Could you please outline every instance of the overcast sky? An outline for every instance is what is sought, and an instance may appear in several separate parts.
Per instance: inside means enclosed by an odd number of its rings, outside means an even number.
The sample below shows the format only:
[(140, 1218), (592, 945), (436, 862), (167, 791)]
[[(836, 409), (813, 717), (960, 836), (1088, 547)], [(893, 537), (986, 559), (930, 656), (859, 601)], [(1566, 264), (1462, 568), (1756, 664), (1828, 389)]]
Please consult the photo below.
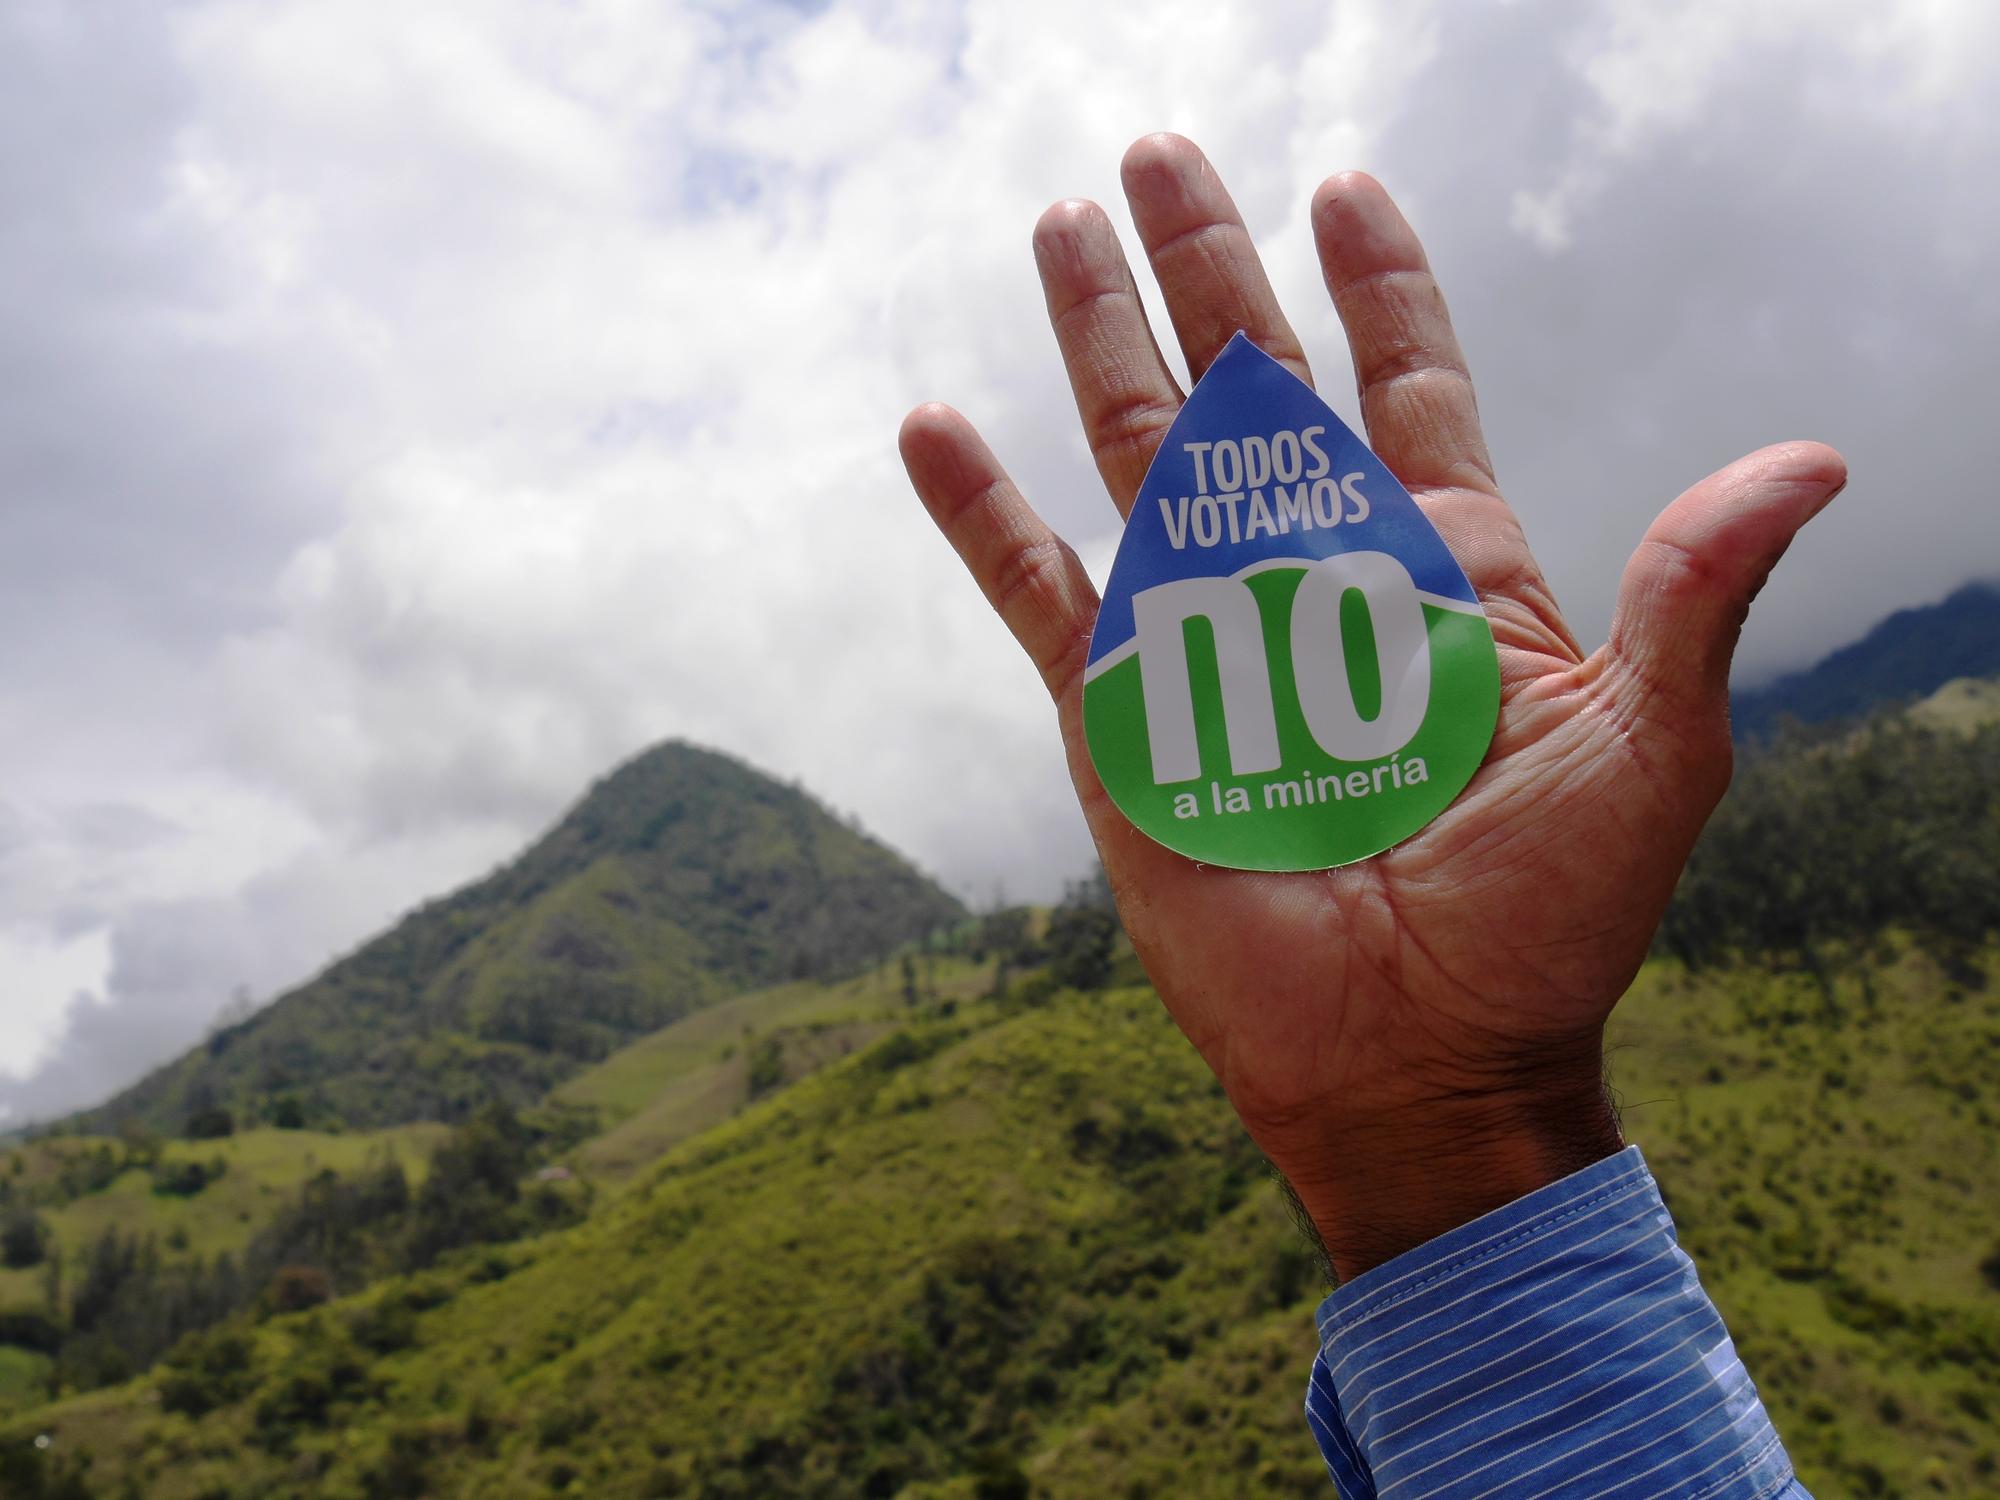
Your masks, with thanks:
[(2000, 33), (1983, 3), (1191, 3), (910, 5), (210, 3), (146, 6), (15, 0), (0, 13), (0, 1119), (87, 1105), (197, 1038), (235, 993), (268, 999), (418, 900), (480, 874), (549, 824), (595, 775), (659, 738), (685, 735), (800, 780), (972, 898), (1049, 895), (1089, 857), (1039, 685), (906, 492), (892, 437), (910, 404), (943, 397), (965, 409), (1101, 577), (1116, 541), (1042, 318), (1027, 232), (1056, 197), (1116, 199), (1118, 157), (1139, 133), (1172, 128), (1201, 141), (1231, 185), (1335, 405), (1354, 416), (1339, 338), (1311, 257), (1307, 196), (1328, 172), (1360, 165), (1385, 179), (1425, 238), (1469, 349), (1500, 474), (1580, 635), (1601, 639), (1619, 566), (1653, 512), (1689, 481), (1767, 440), (1821, 437), (1848, 453), (1854, 483), (1790, 554), (1750, 621), (1738, 681), (1814, 659), (1886, 613), (2000, 568), (1991, 448), (2000, 361)]

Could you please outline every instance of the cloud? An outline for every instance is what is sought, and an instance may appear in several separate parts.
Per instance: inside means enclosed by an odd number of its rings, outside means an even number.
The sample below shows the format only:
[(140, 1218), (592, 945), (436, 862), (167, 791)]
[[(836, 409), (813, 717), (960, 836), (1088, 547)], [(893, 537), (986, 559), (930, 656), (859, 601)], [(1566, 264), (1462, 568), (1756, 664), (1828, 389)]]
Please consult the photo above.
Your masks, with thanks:
[[(1311, 186), (1342, 165), (1378, 170), (1426, 236), (1472, 356), (1501, 473), (1582, 633), (1602, 633), (1623, 555), (1674, 492), (1743, 449), (1784, 436), (1826, 437), (1854, 459), (1854, 489), (1808, 532), (1760, 602), (1743, 647), (1751, 674), (1812, 658), (1887, 612), (1991, 567), (2000, 521), (1983, 501), (1977, 404), (1995, 384), (1996, 131), (1993, 25), (1981, 7), (1445, 5), (999, 5), (424, 7), (206, 3), (130, 18), (43, 4), (0, 20), (0, 183), (33, 210), (0, 226), (0, 366), (17, 397), (0, 417), (0, 619), (13, 646), (0, 672), (7, 797), (0, 848), (0, 975), (14, 999), (0, 1029), (0, 1108), (41, 1113), (87, 1102), (194, 1037), (239, 983), (265, 996), (531, 837), (613, 761), (671, 733), (719, 745), (813, 788), (970, 894), (1049, 894), (1088, 857), (1040, 686), (907, 496), (891, 437), (908, 405), (942, 396), (972, 415), (1049, 517), (1099, 561), (1116, 540), (1045, 331), (1025, 238), (1036, 213), (1061, 195), (1117, 203), (1117, 157), (1141, 131), (1174, 127), (1202, 140), (1232, 186), (1336, 406), (1355, 413), (1304, 216)], [(70, 952), (59, 981), (8, 953)]]

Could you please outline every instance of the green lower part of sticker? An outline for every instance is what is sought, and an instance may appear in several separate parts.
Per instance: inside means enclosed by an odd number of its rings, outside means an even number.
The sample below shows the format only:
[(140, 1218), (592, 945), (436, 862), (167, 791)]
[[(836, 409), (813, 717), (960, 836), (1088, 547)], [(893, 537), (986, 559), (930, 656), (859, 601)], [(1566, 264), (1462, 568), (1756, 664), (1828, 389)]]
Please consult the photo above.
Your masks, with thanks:
[[(1193, 701), (1201, 774), (1188, 779), (1156, 784), (1138, 655), (1128, 655), (1087, 682), (1084, 695), (1085, 730), (1093, 762), (1113, 800), (1145, 834), (1192, 859), (1234, 868), (1281, 871), (1324, 869), (1364, 859), (1410, 837), (1444, 810), (1469, 782), (1488, 749), (1499, 706), (1498, 662), (1489, 626), (1482, 614), (1422, 605), (1429, 657), (1429, 691), (1423, 720), (1401, 747), (1375, 760), (1334, 759), (1314, 738), (1301, 707), (1292, 664), (1291, 604), (1303, 573), (1286, 567), (1246, 579), (1257, 598), (1271, 683), (1280, 765), (1241, 775), (1232, 769), (1215, 643), (1204, 619), (1189, 620), (1185, 634), (1187, 682)], [(1355, 712), (1365, 719), (1378, 710), (1382, 690), (1373, 632), (1343, 608), (1341, 640)]]

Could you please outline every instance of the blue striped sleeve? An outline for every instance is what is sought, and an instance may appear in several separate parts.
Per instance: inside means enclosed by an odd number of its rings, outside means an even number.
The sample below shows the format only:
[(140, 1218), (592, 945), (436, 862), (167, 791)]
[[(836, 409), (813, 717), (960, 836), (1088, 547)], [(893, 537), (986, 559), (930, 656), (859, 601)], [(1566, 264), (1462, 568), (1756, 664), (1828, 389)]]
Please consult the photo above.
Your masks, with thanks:
[(1808, 1500), (1724, 1327), (1700, 1283), (1637, 1147), (1630, 1148), (1417, 1248), (1339, 1288), (1319, 1308), (1320, 1347), (1306, 1401), (1307, 1419), (1341, 1500), (1479, 1499), (1626, 1500)]

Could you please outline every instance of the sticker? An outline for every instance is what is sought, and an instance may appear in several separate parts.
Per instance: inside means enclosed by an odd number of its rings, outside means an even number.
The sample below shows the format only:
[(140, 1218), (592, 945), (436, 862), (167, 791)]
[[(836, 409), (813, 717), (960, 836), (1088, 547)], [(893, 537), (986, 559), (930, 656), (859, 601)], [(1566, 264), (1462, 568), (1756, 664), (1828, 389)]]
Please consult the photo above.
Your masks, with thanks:
[(1092, 760), (1110, 796), (1138, 828), (1165, 846), (1197, 860), (1246, 870), (1320, 870), (1366, 858), (1412, 836), (1454, 800), (1481, 763), (1497, 722), (1500, 677), (1492, 633), (1474, 590), (1434, 527), (1382, 463), (1304, 383), (1238, 333), (1194, 388), (1149, 467), (1120, 543), (1093, 635), (1085, 673), (1084, 726)]

